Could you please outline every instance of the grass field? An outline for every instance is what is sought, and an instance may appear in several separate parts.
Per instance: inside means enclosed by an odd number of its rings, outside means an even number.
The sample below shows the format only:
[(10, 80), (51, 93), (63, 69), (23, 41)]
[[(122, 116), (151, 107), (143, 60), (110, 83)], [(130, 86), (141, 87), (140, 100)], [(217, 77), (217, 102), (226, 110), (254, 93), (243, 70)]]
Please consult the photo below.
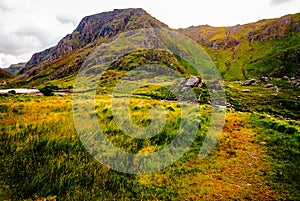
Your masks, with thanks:
[[(68, 200), (217, 200), (296, 200), (300, 198), (299, 164), (300, 158), (300, 122), (295, 120), (287, 120), (264, 113), (227, 111), (225, 126), (218, 145), (209, 156), (202, 160), (199, 157), (199, 151), (207, 129), (207, 124), (210, 120), (211, 106), (202, 104), (199, 108), (201, 127), (189, 151), (170, 167), (155, 173), (132, 175), (117, 172), (97, 162), (84, 148), (75, 131), (72, 115), (72, 96), (60, 97), (33, 97), (17, 95), (1, 96), (0, 113), (0, 196), (1, 200)], [(165, 132), (155, 138), (141, 142), (127, 137), (117, 129), (112, 117), (109, 96), (98, 96), (96, 106), (97, 116), (106, 136), (116, 145), (125, 150), (140, 153), (148, 153), (161, 149), (171, 141), (175, 131), (180, 109), (175, 102), (171, 103), (136, 98), (132, 100), (132, 116), (136, 124), (143, 126), (149, 124), (147, 112), (151, 104), (159, 104), (167, 110), (168, 123)]]

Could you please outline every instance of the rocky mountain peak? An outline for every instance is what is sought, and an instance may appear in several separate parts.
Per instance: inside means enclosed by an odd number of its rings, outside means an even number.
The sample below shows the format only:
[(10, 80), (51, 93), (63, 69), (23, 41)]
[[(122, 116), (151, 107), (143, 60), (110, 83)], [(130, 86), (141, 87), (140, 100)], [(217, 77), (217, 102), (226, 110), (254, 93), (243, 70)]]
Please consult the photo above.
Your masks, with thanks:
[(114, 36), (122, 32), (142, 28), (168, 28), (168, 26), (154, 18), (141, 8), (131, 8), (127, 9), (116, 9), (112, 11), (93, 15), (89, 16), (83, 18), (75, 30), (70, 34), (66, 36), (54, 47), (50, 48), (38, 53), (34, 54), (30, 60), (26, 65), (20, 72), (19, 78), (26, 78), (26, 75), (22, 75), (29, 69), (38, 65), (44, 64), (42, 65), (48, 64), (64, 57), (69, 54), (75, 50), (83, 47), (90, 43), (92, 43), (98, 39), (103, 38), (109, 38)]

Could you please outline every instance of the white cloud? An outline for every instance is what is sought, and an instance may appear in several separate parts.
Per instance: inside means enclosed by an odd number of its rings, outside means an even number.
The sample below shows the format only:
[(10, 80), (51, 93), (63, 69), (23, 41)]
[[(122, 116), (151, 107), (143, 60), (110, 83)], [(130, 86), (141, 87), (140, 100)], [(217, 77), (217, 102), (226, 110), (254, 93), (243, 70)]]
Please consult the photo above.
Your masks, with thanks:
[(71, 23), (74, 27), (75, 26), (77, 25), (77, 20), (69, 16), (62, 15), (58, 15), (57, 17), (56, 15), (56, 18), (60, 23), (67, 24)]
[(290, 2), (293, 0), (271, 0), (270, 4), (275, 5), (277, 5)]
[(5, 67), (9, 67), (11, 64), (15, 64), (20, 62), (23, 61), (27, 61), (27, 58), (31, 55), (27, 54), (22, 55), (14, 56), (16, 55), (6, 54), (0, 53), (0, 66), (1, 68)]

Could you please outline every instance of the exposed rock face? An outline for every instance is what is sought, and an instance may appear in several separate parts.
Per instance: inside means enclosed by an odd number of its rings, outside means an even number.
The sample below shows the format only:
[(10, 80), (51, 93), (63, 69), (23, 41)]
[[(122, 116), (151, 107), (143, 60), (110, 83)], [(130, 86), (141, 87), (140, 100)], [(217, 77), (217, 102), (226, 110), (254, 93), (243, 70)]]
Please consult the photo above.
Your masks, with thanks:
[[(295, 19), (290, 15), (288, 15), (278, 19), (271, 20), (264, 24), (260, 27), (248, 33), (247, 38), (249, 41), (260, 40), (258, 41), (263, 41), (275, 39), (282, 38), (286, 36), (290, 33), (292, 32), (292, 33), (300, 30), (300, 26), (299, 23), (294, 23)], [(262, 21), (259, 22), (263, 22), (263, 19)]]
[(240, 44), (240, 42), (239, 41), (235, 39), (230, 37), (226, 37), (226, 38), (217, 39), (212, 41), (208, 43), (207, 42), (207, 46), (211, 47), (215, 49), (223, 49), (232, 48)]
[[(22, 79), (32, 76), (26, 73), (27, 70), (33, 67), (36, 67), (36, 71), (30, 74), (35, 74), (43, 69), (42, 65), (46, 66), (64, 57), (69, 54), (75, 50), (83, 47), (89, 44), (94, 42), (99, 39), (106, 39), (114, 36), (120, 33), (125, 31), (132, 30), (140, 28), (168, 28), (168, 26), (162, 23), (151, 16), (147, 12), (142, 9), (115, 9), (114, 11), (101, 13), (83, 18), (79, 25), (73, 32), (73, 33), (66, 36), (55, 46), (38, 53), (34, 54), (30, 60), (22, 70), (21, 70), (19, 78)], [(69, 72), (65, 72), (60, 74), (63, 76)]]

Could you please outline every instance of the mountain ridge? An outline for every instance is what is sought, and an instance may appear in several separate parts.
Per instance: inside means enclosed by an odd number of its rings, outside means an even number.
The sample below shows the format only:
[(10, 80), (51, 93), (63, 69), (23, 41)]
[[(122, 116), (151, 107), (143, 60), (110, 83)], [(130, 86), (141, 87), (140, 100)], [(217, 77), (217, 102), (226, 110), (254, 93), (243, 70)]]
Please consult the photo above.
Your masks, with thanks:
[[(269, 76), (278, 76), (283, 73), (293, 76), (299, 76), (299, 48), (300, 13), (283, 16), (282, 18), (267, 19), (243, 25), (238, 25), (230, 27), (214, 27), (207, 25), (194, 26), (183, 29), (177, 29), (176, 31), (189, 37), (202, 45), (215, 62), (225, 80), (242, 80), (250, 77)], [(71, 76), (78, 71), (82, 63), (94, 47), (111, 37), (125, 31), (141, 28), (169, 28), (168, 26), (154, 18), (142, 9), (116, 9), (112, 11), (84, 17), (74, 31), (63, 38), (56, 46), (41, 52), (34, 54), (30, 60), (20, 72), (17, 78), (33, 86), (53, 80)], [(277, 52), (269, 53), (268, 50), (264, 50), (264, 45), (272, 46), (276, 46)], [(264, 65), (269, 58), (273, 58), (271, 62), (260, 70), (260, 65)]]
[[(67, 34), (62, 40), (60, 40), (56, 46), (49, 48), (41, 52), (34, 54), (30, 60), (26, 64), (24, 69), (21, 70), (19, 78), (26, 78), (26, 72), (29, 69), (36, 65), (47, 63), (58, 60), (69, 54), (73, 51), (77, 49), (81, 48), (100, 39), (109, 38), (116, 35), (121, 32), (141, 28), (168, 28), (168, 26), (157, 20), (151, 16), (145, 11), (139, 8), (137, 9), (130, 8), (128, 9), (116, 9), (112, 11), (101, 13), (84, 17), (81, 21), (77, 27), (71, 34)], [(25, 76), (22, 76), (23, 73)]]

